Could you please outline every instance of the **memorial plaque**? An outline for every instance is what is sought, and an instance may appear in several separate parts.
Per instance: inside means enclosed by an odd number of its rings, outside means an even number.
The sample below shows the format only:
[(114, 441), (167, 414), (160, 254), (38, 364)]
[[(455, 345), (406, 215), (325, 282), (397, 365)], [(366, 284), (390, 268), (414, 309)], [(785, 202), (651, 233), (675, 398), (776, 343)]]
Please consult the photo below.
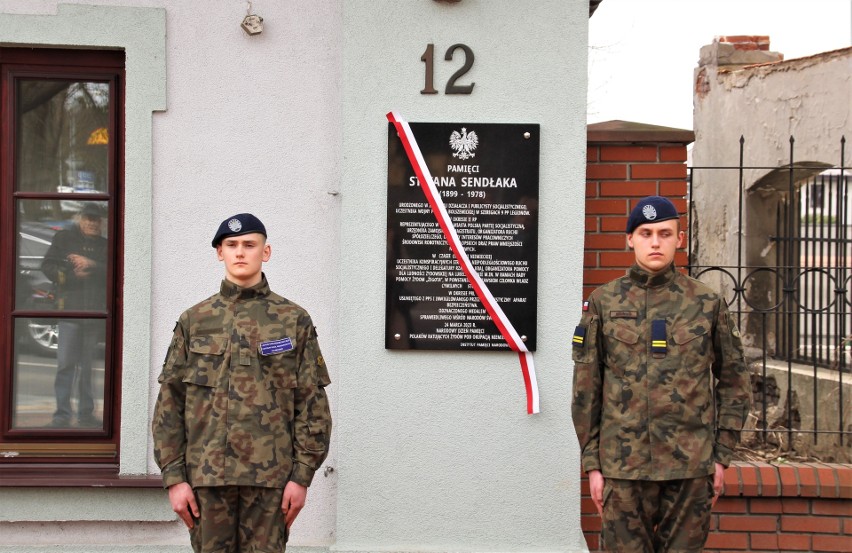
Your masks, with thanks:
[[(410, 123), (411, 129), (464, 248), (474, 267), (530, 351), (534, 351), (536, 343), (538, 207), (539, 181), (539, 124)], [(386, 333), (386, 349), (501, 350), (510, 348), (468, 281), (446, 240), (407, 157), (393, 124), (388, 125), (388, 179)]]

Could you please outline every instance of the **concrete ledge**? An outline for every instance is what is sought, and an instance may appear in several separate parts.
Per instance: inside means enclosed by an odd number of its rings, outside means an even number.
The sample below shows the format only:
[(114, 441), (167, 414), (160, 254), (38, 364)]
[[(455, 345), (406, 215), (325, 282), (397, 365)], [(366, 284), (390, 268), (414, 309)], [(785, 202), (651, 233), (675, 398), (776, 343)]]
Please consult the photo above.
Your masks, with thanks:
[(691, 130), (674, 128), (635, 122), (614, 120), (587, 125), (587, 140), (589, 144), (596, 143), (670, 143), (689, 144), (695, 141), (695, 133)]
[(2, 501), (0, 501), (0, 522), (102, 521), (107, 522), (129, 521), (170, 522), (175, 520), (175, 515), (171, 510), (166, 491), (162, 489), (140, 488), (93, 488), (66, 487), (62, 488), (2, 488)]
[(156, 475), (122, 476), (101, 471), (83, 472), (76, 473), (67, 469), (63, 469), (64, 474), (58, 476), (56, 472), (51, 473), (43, 472), (4, 470), (0, 472), (0, 488), (47, 488), (47, 489), (68, 487), (83, 488), (163, 488), (162, 476)]

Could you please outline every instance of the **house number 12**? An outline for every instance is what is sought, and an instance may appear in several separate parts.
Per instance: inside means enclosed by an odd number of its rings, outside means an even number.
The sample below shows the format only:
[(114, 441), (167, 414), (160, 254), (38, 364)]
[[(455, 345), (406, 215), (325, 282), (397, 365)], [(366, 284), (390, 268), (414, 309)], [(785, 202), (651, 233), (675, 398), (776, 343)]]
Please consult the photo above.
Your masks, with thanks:
[[(467, 85), (456, 85), (457, 80), (466, 74), (471, 68), (474, 62), (474, 53), (467, 45), (459, 43), (451, 46), (447, 51), (445, 55), (445, 61), (452, 61), (456, 50), (461, 49), (464, 55), (464, 64), (450, 78), (447, 83), (445, 90), (445, 94), (471, 94), (475, 83)], [(425, 71), (425, 84), (424, 89), (420, 91), (423, 94), (436, 94), (439, 92), (433, 87), (434, 67), (434, 44), (429, 43), (420, 59), (426, 64)]]

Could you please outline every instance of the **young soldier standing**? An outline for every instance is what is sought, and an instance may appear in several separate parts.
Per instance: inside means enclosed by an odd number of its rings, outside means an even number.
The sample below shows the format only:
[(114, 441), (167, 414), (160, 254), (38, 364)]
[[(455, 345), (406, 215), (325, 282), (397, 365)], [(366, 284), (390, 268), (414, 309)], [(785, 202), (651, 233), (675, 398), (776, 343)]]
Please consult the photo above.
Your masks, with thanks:
[(573, 419), (582, 452), (582, 466), (588, 474), (592, 498), (602, 518), (602, 539), (606, 550), (621, 553), (702, 552), (709, 531), (710, 511), (722, 487), (724, 469), (729, 465), (750, 405), (750, 381), (746, 369), (739, 332), (724, 300), (707, 286), (676, 271), (673, 260), (683, 238), (676, 209), (668, 199), (653, 195), (638, 202), (627, 220), (627, 240), (635, 255), (635, 262), (626, 275), (595, 290), (584, 304), (582, 318), (573, 338)]
[(263, 223), (251, 214), (239, 214), (223, 221), (211, 243), (226, 269), (219, 293), (185, 311), (178, 321), (159, 381), (161, 385), (153, 420), (155, 456), (173, 509), (189, 528), (194, 552), (245, 551), (284, 551), (289, 529), (305, 502), (308, 485), (328, 453), (331, 419), (325, 388), (330, 382), (310, 316), (303, 308), (270, 291), (262, 266), (272, 256)]

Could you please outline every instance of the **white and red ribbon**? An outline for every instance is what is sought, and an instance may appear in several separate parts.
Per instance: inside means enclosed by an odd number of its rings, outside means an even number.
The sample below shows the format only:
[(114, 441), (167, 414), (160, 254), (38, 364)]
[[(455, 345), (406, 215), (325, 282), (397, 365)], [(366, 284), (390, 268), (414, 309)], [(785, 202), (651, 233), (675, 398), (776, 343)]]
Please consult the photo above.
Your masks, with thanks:
[(518, 353), (526, 391), (527, 403), (527, 413), (532, 414), (539, 413), (539, 397), (534, 364), (532, 355), (495, 299), (471, 262), (459, 238), (408, 123), (395, 112), (389, 112), (386, 117), (396, 128), (408, 158), (413, 168), (429, 204), (458, 263), (489, 315), (512, 350)]

